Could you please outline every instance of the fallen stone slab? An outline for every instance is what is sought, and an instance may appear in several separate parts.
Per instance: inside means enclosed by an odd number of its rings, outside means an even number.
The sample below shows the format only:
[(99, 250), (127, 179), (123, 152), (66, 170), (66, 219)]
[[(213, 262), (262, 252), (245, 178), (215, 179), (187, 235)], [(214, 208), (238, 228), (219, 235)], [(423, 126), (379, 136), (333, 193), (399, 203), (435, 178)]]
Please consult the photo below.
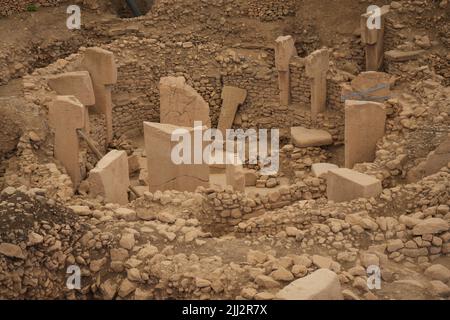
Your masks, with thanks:
[(309, 129), (302, 127), (291, 127), (290, 131), (293, 144), (298, 147), (314, 147), (318, 146), (329, 145), (333, 143), (332, 137), (330, 133), (324, 130), (316, 129)]
[(320, 269), (303, 278), (294, 281), (282, 289), (276, 294), (275, 298), (281, 300), (343, 300), (343, 296), (341, 290), (341, 286), (337, 274), (328, 269)]
[(321, 178), (321, 177), (325, 177), (329, 170), (333, 169), (337, 169), (339, 168), (337, 165), (329, 163), (313, 163), (311, 167), (311, 171), (313, 175), (313, 176)]
[(401, 62), (416, 59), (425, 52), (425, 50), (407, 51), (394, 50), (390, 50), (390, 51), (385, 52), (385, 58), (390, 61), (399, 62)]
[(341, 168), (337, 169), (332, 169), (328, 171), (327, 178), (327, 195), (328, 199), (337, 202), (351, 201), (351, 200), (359, 198), (369, 198), (378, 196), (382, 191), (381, 181), (371, 176), (346, 168)]

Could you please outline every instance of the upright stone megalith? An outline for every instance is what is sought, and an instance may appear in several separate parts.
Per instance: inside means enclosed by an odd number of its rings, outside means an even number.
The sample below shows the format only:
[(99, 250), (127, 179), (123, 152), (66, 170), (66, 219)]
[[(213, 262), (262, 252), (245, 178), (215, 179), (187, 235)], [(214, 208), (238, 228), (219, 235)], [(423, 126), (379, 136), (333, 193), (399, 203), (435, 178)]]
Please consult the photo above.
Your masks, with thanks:
[(280, 105), (285, 106), (289, 104), (291, 95), (290, 92), (290, 70), (289, 65), (290, 61), (293, 56), (297, 56), (297, 51), (295, 47), (295, 42), (292, 36), (281, 36), (276, 39), (275, 44), (275, 62), (276, 68), (278, 72), (279, 83), (280, 99)]
[(383, 63), (384, 49), (385, 18), (391, 6), (387, 5), (378, 9), (362, 14), (360, 19), (361, 27), (361, 38), (362, 42), (365, 47), (366, 71), (378, 71), (381, 67)]
[(224, 86), (222, 90), (222, 95), (221, 95), (223, 103), (222, 104), (221, 112), (219, 117), (218, 128), (221, 132), (224, 138), (225, 137), (227, 129), (231, 129), (238, 108), (245, 100), (247, 96), (247, 90), (231, 86)]
[(101, 159), (94, 168), (90, 171), (88, 180), (90, 185), (89, 190), (91, 196), (95, 197), (99, 195), (104, 198), (105, 202), (123, 204), (128, 203), (128, 188), (130, 184), (127, 153), (124, 151), (112, 150)]
[(194, 127), (194, 121), (201, 121), (206, 127), (211, 127), (211, 123), (209, 113), (209, 105), (200, 95), (196, 90), (187, 84), (184, 77), (175, 77), (170, 76), (160, 78), (160, 122), (163, 124), (170, 124), (178, 126), (190, 127)]
[(326, 77), (329, 69), (329, 54), (328, 49), (321, 49), (315, 51), (309, 55), (306, 59), (305, 70), (306, 75), (311, 79), (311, 119), (315, 121), (318, 114), (326, 109), (327, 91), (327, 81)]
[(375, 159), (376, 144), (383, 136), (385, 131), (386, 113), (384, 104), (375, 102), (365, 101), (346, 100), (345, 105), (345, 168), (352, 168), (356, 163), (371, 162)]
[[(169, 190), (188, 191), (193, 192), (197, 187), (202, 186), (207, 187), (209, 184), (209, 167), (207, 163), (203, 161), (203, 143), (201, 138), (206, 127), (181, 127), (169, 124), (164, 124), (148, 122), (144, 122), (145, 147), (148, 167), (148, 182), (150, 192)], [(180, 157), (185, 161), (180, 161)]]
[[(48, 83), (51, 89), (52, 89), (59, 95), (71, 95), (76, 97), (86, 108), (95, 104), (95, 98), (93, 86), (89, 72), (85, 71), (77, 71), (73, 72), (68, 72), (52, 76), (48, 79)], [(89, 131), (89, 123), (88, 110), (86, 110), (86, 116), (85, 118), (86, 122), (84, 130), (88, 133)]]
[(86, 110), (85, 106), (78, 101), (74, 96), (58, 96), (51, 104), (49, 108), (49, 118), (50, 126), (54, 128), (55, 139), (54, 144), (54, 155), (62, 164), (71, 178), (75, 189), (77, 188), (82, 179), (79, 157), (79, 140), (76, 130), (84, 128), (85, 124)]
[(112, 110), (112, 96), (111, 98), (112, 85), (117, 82), (117, 68), (113, 53), (98, 47), (95, 47), (86, 49), (82, 65), (90, 74), (93, 85), (95, 97), (95, 111), (105, 115), (106, 127), (106, 144), (108, 144), (112, 141), (113, 137)]

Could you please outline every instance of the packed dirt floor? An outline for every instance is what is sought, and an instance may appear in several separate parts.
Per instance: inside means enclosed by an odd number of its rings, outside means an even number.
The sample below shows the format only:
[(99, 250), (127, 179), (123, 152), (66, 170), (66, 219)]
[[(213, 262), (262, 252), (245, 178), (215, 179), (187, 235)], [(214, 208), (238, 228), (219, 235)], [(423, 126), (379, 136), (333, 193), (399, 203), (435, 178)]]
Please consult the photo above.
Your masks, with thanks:
[[(79, 0), (74, 2), (81, 7), (81, 29), (69, 30), (66, 25), (68, 1), (36, 1), (37, 6), (27, 7), (27, 1), (0, 1), (0, 129), (0, 299), (201, 299), (263, 300), (282, 299), (334, 299), (357, 300), (450, 299), (450, 4), (449, 0), (339, 1), (301, 0), (171, 0), (137, 1), (143, 15), (135, 18), (123, 1)], [(211, 128), (220, 124), (226, 95), (224, 88), (229, 86), (246, 89), (246, 96), (231, 117), (232, 129), (279, 129), (279, 172), (262, 175), (263, 161), (235, 166), (210, 166), (206, 179), (190, 190), (191, 176), (170, 188), (154, 188), (153, 178), (170, 167), (154, 160), (166, 145), (148, 143), (149, 124), (163, 126), (163, 80), (182, 76), (199, 106), (207, 105)], [(95, 79), (91, 70), (96, 104), (75, 103), (83, 112), (82, 129), (89, 133), (89, 141), (63, 127), (78, 119), (52, 119), (54, 103), (63, 95), (50, 83), (55, 76), (84, 70), (91, 47), (101, 48), (113, 57), (118, 79), (100, 84), (112, 101), (112, 138), (107, 137), (108, 116), (95, 109), (99, 103)], [(371, 4), (390, 7), (383, 24), (382, 47), (383, 62), (375, 73), (367, 73), (367, 45), (362, 38), (361, 16)], [(114, 171), (102, 190), (94, 180), (101, 166), (96, 151), (102, 155), (118, 153), (125, 156), (126, 178)], [(351, 122), (350, 111), (353, 98), (379, 110), (355, 124)], [(287, 60), (287, 69), (280, 70), (278, 37), (292, 36), (294, 54)], [(67, 137), (67, 155), (76, 149), (76, 174), (65, 164), (57, 137), (78, 136), (74, 147)], [(325, 108), (315, 115), (317, 78), (326, 81)], [(327, 55), (325, 71), (318, 75), (309, 66), (322, 54)], [(324, 135), (318, 144), (304, 144), (303, 133)], [(385, 97), (374, 96), (370, 88), (381, 83), (388, 87)], [(73, 270), (80, 270), (80, 287), (71, 287)], [(364, 153), (369, 143), (369, 160), (348, 162)], [(289, 99), (283, 102), (284, 78), (287, 72)], [(122, 201), (107, 194), (112, 184), (114, 195), (122, 188)], [(381, 134), (375, 138), (375, 127), (381, 127)], [(371, 142), (356, 143), (357, 137)], [(377, 120), (380, 109), (384, 120)], [(168, 95), (176, 102), (177, 94)], [(328, 169), (319, 173), (324, 163)]]

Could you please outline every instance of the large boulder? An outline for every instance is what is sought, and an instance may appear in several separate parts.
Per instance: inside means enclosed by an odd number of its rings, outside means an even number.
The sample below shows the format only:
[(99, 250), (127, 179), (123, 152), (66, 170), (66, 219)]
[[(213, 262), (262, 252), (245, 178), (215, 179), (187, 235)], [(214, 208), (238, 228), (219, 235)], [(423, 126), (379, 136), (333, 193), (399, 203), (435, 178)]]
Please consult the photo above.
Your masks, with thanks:
[(341, 290), (341, 286), (337, 274), (328, 269), (319, 269), (308, 276), (294, 281), (285, 287), (276, 294), (276, 298), (282, 300), (343, 300), (343, 296)]

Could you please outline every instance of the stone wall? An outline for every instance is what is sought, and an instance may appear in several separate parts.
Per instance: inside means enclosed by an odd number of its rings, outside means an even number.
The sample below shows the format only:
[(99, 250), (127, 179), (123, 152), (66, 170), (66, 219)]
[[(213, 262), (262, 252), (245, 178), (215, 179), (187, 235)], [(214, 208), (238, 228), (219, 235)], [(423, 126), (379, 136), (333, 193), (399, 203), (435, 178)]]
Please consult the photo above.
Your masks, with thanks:
[(247, 0), (248, 9), (248, 15), (251, 17), (258, 18), (262, 21), (271, 21), (275, 20), (280, 19), (286, 16), (291, 16), (295, 15), (296, 9), (296, 0)]
[(291, 92), (291, 99), (292, 103), (296, 103), (307, 106), (310, 105), (311, 99), (311, 80), (306, 76), (305, 69), (304, 59), (299, 57), (294, 57), (290, 64), (290, 70)]
[(246, 220), (262, 215), (266, 212), (287, 206), (297, 201), (308, 199), (317, 199), (325, 197), (326, 183), (324, 179), (318, 178), (309, 178), (291, 185), (282, 187), (275, 191), (270, 192), (266, 194), (250, 193), (246, 194), (239, 192), (234, 192), (231, 188), (221, 189), (209, 189), (205, 191), (208, 200), (204, 207), (206, 213), (202, 218), (202, 223), (206, 225), (209, 229), (219, 233), (231, 231), (233, 227)]

